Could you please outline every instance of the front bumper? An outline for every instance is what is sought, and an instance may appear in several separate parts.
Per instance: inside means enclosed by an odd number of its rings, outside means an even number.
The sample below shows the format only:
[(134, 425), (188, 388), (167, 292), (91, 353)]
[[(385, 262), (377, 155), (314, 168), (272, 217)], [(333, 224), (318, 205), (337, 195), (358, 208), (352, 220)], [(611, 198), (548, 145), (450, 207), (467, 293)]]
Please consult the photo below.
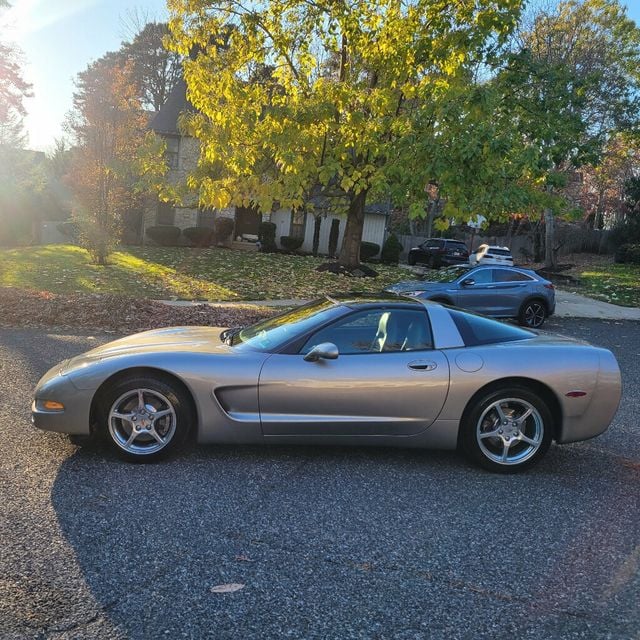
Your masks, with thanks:
[[(60, 365), (46, 373), (36, 387), (32, 407), (32, 423), (38, 428), (43, 430), (73, 434), (90, 434), (90, 413), (92, 392), (78, 390), (67, 376), (60, 374)], [(64, 410), (58, 411), (49, 411), (42, 409), (39, 405), (38, 400), (53, 400), (64, 404)]]

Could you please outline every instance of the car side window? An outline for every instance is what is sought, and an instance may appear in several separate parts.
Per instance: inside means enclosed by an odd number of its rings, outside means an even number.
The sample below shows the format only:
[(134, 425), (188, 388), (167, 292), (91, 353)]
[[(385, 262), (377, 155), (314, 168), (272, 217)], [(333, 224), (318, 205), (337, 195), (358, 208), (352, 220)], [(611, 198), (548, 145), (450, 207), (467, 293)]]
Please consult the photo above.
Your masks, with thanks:
[(513, 271), (506, 269), (495, 269), (493, 278), (494, 278), (493, 282), (520, 282), (531, 281), (532, 279), (527, 275), (517, 271)]
[(469, 274), (465, 276), (465, 279), (473, 279), (475, 282), (475, 284), (488, 284), (493, 282), (491, 269), (480, 269)]
[(355, 354), (429, 350), (433, 348), (433, 340), (426, 310), (422, 309), (382, 308), (356, 312), (321, 329), (308, 339), (299, 354), (305, 354), (319, 344), (328, 342), (337, 345), (340, 355), (351, 355)]

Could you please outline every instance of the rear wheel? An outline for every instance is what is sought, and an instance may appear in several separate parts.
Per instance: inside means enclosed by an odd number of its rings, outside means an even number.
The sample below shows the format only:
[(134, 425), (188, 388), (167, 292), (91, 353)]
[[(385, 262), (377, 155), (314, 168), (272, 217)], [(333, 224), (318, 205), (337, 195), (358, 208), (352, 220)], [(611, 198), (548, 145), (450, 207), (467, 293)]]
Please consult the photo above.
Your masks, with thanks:
[(118, 455), (130, 461), (150, 462), (164, 457), (174, 452), (183, 444), (193, 422), (193, 414), (190, 399), (185, 391), (173, 381), (146, 376), (123, 379), (110, 388), (101, 400), (98, 409), (100, 426), (109, 443)]
[(521, 308), (519, 313), (518, 320), (519, 324), (532, 328), (538, 328), (542, 326), (547, 316), (547, 309), (545, 304), (540, 300), (531, 300), (524, 303)]
[(481, 398), (466, 412), (461, 425), (461, 447), (468, 458), (487, 469), (495, 472), (510, 473), (521, 471), (536, 463), (547, 451), (551, 443), (553, 432), (553, 419), (545, 401), (537, 395), (519, 387), (512, 387), (507, 389), (491, 392)]

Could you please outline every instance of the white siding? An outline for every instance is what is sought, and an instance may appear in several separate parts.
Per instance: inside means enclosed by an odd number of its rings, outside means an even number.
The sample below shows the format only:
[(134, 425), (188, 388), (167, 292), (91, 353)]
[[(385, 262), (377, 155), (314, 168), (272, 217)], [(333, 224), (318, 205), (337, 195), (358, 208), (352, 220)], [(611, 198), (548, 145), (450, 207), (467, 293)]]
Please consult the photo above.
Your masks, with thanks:
[(363, 229), (363, 241), (376, 243), (382, 248), (384, 241), (387, 216), (378, 214), (366, 214)]
[[(365, 214), (365, 218), (363, 230), (363, 241), (373, 242), (382, 247), (384, 241), (384, 237), (386, 224), (386, 216), (378, 214)], [(329, 236), (332, 223), (332, 219), (336, 218), (340, 220), (339, 235), (337, 249), (339, 253), (342, 244), (346, 220), (346, 215), (330, 214), (322, 218), (319, 242), (319, 253), (324, 254), (328, 254)], [(311, 252), (313, 247), (313, 238), (315, 219), (313, 215), (309, 214), (306, 221), (304, 241), (302, 248), (303, 251)]]
[(280, 209), (271, 213), (270, 221), (276, 224), (276, 243), (280, 248), (280, 240), (281, 236), (289, 235), (291, 220), (291, 209)]

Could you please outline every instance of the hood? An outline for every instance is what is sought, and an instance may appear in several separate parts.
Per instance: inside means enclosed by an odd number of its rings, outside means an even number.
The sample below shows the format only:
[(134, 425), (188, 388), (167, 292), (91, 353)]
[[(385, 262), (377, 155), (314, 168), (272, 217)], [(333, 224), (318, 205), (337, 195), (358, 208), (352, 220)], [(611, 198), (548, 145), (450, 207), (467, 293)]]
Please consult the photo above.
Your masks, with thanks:
[(232, 348), (221, 342), (219, 336), (223, 328), (201, 327), (171, 327), (139, 333), (107, 343), (73, 358), (63, 364), (63, 372), (101, 360), (134, 354), (157, 353), (174, 353), (179, 352), (223, 354), (232, 352)]
[(405, 281), (394, 284), (384, 290), (388, 292), (399, 294), (411, 291), (432, 291), (445, 289), (451, 286), (452, 283), (446, 283), (423, 281), (419, 281)]

